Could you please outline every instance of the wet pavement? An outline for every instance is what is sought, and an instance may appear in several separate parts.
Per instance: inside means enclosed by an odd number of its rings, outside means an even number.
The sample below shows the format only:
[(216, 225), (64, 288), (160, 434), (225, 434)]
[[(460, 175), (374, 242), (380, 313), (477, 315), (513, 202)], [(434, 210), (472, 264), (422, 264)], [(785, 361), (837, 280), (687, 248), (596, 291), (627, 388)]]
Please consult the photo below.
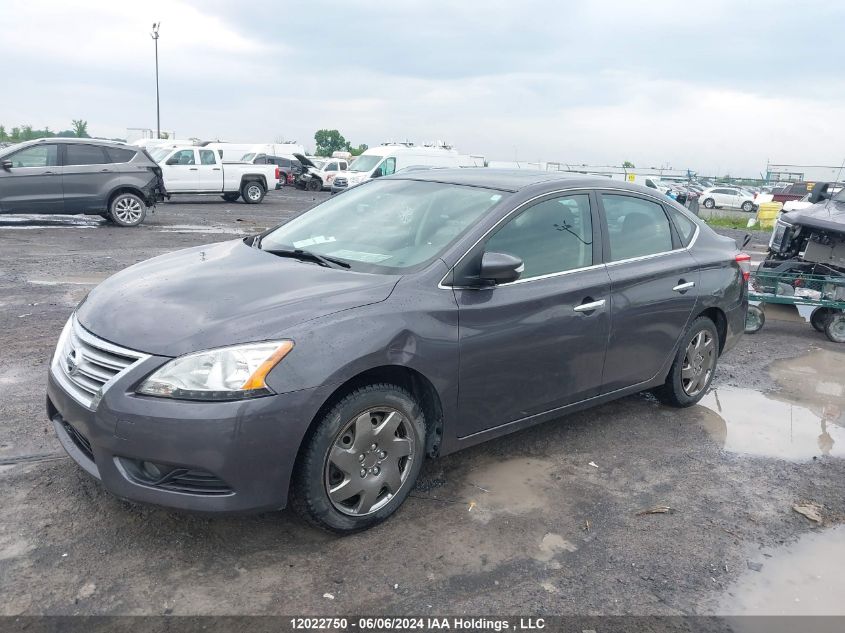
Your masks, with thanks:
[[(0, 613), (103, 614), (436, 613), (647, 614), (844, 613), (836, 598), (845, 547), (841, 525), (845, 516), (845, 351), (804, 323), (772, 321), (721, 359), (713, 388), (700, 405), (682, 410), (664, 407), (647, 394), (627, 398), (426, 463), (416, 490), (395, 518), (371, 531), (342, 539), (314, 531), (287, 511), (251, 516), (209, 517), (126, 503), (107, 493), (63, 455), (44, 412), (44, 379), (54, 344), (65, 319), (95, 283), (130, 264), (180, 248), (238, 237), (289, 219), (327, 195), (284, 190), (271, 193), (261, 205), (227, 204), (211, 199), (185, 199), (161, 206), (139, 229), (120, 229), (95, 218), (0, 218), (0, 593)], [(794, 506), (818, 508), (818, 522), (796, 512)]]

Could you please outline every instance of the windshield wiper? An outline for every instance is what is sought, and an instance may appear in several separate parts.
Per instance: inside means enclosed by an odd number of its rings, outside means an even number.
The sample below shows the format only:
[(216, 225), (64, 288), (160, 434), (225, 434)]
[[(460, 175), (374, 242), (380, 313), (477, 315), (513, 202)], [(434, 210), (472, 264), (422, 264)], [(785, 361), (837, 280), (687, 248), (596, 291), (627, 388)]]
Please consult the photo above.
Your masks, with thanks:
[(350, 264), (339, 259), (322, 255), (302, 249), (261, 249), (269, 253), (283, 257), (288, 257), (300, 259), (307, 259), (315, 262), (323, 266), (334, 268), (340, 267), (346, 269), (351, 268)]

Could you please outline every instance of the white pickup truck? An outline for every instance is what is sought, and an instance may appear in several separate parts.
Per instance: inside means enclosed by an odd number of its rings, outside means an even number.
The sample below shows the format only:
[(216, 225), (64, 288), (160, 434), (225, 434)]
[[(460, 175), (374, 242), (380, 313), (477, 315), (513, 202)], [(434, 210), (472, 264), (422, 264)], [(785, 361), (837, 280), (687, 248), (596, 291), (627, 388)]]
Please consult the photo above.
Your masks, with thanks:
[(220, 194), (228, 202), (235, 202), (240, 196), (247, 204), (255, 204), (262, 201), (267, 191), (275, 189), (280, 176), (280, 171), (277, 165), (270, 165), (223, 162), (218, 153), (211, 149), (191, 146), (183, 147), (157, 148), (149, 152), (161, 166), (168, 197), (172, 194)]

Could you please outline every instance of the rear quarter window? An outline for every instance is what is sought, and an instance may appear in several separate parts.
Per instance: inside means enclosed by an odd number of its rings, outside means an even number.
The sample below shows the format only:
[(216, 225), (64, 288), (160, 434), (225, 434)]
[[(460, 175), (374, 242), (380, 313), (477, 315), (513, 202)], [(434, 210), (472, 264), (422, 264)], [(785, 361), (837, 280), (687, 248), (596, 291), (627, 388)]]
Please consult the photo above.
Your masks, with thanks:
[(129, 149), (116, 147), (109, 147), (105, 149), (111, 163), (123, 163), (130, 162), (135, 156), (137, 152)]
[(695, 233), (697, 226), (694, 222), (681, 212), (672, 207), (667, 207), (670, 216), (675, 226), (682, 243), (685, 247), (689, 245)]

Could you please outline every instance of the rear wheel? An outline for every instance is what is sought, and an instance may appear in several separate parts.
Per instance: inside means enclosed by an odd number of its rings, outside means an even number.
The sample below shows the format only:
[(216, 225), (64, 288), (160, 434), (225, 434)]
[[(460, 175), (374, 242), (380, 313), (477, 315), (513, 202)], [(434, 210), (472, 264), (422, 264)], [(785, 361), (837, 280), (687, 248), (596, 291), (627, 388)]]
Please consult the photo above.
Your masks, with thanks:
[(715, 203), (714, 199), (710, 198), (706, 198), (708, 199), (705, 199), (703, 204), (705, 208), (709, 209), (713, 209), (715, 207)]
[(109, 208), (109, 214), (112, 220), (120, 226), (127, 227), (133, 227), (138, 225), (144, 220), (146, 213), (146, 205), (140, 197), (131, 193), (120, 193), (112, 201)]
[(820, 307), (813, 310), (810, 319), (810, 323), (815, 330), (821, 332), (825, 332), (826, 325), (829, 318), (837, 312), (833, 308)]
[(241, 190), (241, 195), (247, 204), (256, 204), (262, 201), (266, 193), (266, 191), (261, 183), (256, 181), (245, 182)]
[(765, 314), (762, 309), (757, 306), (748, 305), (744, 332), (748, 334), (753, 334), (759, 331), (763, 326), (765, 322)]
[(830, 316), (826, 323), (825, 333), (830, 341), (838, 343), (845, 343), (845, 313), (840, 312)]
[(687, 407), (696, 403), (703, 397), (713, 378), (718, 358), (719, 342), (718, 334), (714, 324), (708, 317), (699, 317), (691, 325), (681, 342), (675, 359), (663, 385), (653, 392), (661, 402), (677, 407)]
[(752, 202), (751, 201), (747, 201), (742, 204), (741, 209), (746, 212), (752, 212), (754, 206)]
[(403, 389), (389, 384), (375, 384), (357, 389), (344, 398), (319, 420), (313, 433), (306, 441), (295, 470), (291, 496), (294, 509), (313, 525), (342, 534), (363, 530), (383, 521), (399, 508), (412, 489), (420, 470), (424, 454), (425, 422), (421, 408), (412, 395)]
[(237, 201), (241, 194), (238, 192), (233, 192), (229, 193), (224, 193), (221, 197), (227, 202), (233, 202)]

